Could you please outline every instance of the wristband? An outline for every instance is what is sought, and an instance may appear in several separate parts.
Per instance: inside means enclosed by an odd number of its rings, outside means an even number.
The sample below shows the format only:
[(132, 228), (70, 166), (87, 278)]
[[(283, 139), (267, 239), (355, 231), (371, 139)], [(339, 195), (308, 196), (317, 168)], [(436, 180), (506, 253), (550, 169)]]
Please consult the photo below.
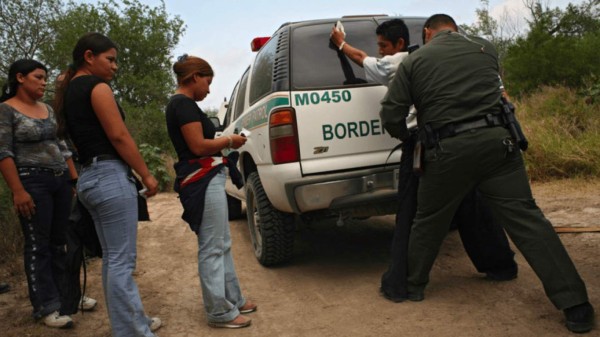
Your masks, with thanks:
[(341, 52), (346, 43), (344, 40), (340, 45), (339, 48), (339, 49)]
[(231, 148), (233, 144), (233, 140), (232, 137), (228, 135), (227, 137), (228, 139), (228, 144), (227, 148)]

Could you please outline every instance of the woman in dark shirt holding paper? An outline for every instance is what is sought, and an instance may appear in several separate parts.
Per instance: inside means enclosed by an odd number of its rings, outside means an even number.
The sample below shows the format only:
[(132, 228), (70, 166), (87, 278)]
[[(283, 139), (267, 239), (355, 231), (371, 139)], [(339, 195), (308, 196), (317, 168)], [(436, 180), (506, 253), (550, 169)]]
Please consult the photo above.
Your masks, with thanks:
[(242, 314), (253, 312), (257, 307), (242, 296), (232, 257), (227, 203), (225, 191), (226, 171), (225, 166), (228, 166), (233, 181), (236, 170), (235, 161), (221, 155), (221, 150), (241, 147), (246, 141), (245, 136), (233, 135), (215, 139), (215, 129), (212, 123), (196, 104), (207, 96), (214, 74), (209, 64), (201, 58), (184, 55), (172, 66), (178, 81), (176, 93), (171, 98), (166, 109), (167, 128), (171, 140), (177, 152), (179, 160), (175, 165), (177, 176), (174, 189), (179, 193), (184, 210), (183, 217), (197, 235), (198, 243), (198, 268), (206, 313), (211, 327), (226, 328), (239, 328), (249, 326), (252, 320)]

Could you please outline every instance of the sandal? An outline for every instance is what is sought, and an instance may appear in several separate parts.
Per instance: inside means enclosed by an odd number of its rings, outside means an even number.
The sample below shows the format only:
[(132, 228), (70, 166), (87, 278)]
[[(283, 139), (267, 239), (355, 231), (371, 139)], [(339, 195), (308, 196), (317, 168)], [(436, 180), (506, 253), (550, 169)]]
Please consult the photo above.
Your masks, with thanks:
[(257, 305), (248, 301), (246, 301), (245, 305), (238, 309), (241, 314), (246, 314), (254, 312), (257, 310)]
[(238, 315), (236, 318), (228, 322), (208, 322), (208, 326), (215, 328), (231, 328), (233, 329), (238, 328), (242, 328), (247, 327), (251, 325), (251, 319), (242, 315)]

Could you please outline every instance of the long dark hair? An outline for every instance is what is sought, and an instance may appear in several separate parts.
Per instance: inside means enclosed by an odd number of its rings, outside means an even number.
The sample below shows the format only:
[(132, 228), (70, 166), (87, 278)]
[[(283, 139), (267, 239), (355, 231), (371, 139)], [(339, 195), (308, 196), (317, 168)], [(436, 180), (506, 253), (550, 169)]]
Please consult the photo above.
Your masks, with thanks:
[(59, 137), (64, 138), (67, 132), (64, 111), (64, 100), (67, 88), (72, 78), (75, 74), (77, 70), (83, 66), (85, 61), (84, 56), (86, 51), (90, 50), (94, 56), (105, 52), (111, 49), (118, 49), (117, 45), (111, 40), (103, 34), (95, 32), (91, 32), (84, 35), (79, 39), (74, 48), (72, 54), (72, 64), (69, 65), (68, 69), (61, 74), (57, 84), (55, 98), (53, 106), (56, 113), (58, 128), (58, 133)]
[(17, 92), (18, 87), (17, 74), (21, 74), (25, 76), (37, 69), (43, 69), (47, 74), (48, 70), (42, 63), (32, 59), (19, 59), (11, 64), (9, 68), (8, 77), (7, 83), (2, 87), (2, 93), (0, 97), (0, 102), (3, 102), (15, 96)]

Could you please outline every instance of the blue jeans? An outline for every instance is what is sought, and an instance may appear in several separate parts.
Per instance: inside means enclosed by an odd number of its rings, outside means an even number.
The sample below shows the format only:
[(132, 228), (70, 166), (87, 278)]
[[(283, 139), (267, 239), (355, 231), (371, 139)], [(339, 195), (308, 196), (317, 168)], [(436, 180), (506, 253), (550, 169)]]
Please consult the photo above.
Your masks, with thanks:
[(33, 317), (38, 319), (61, 309), (61, 297), (64, 293), (63, 285), (66, 278), (66, 232), (69, 220), (70, 206), (73, 195), (72, 188), (68, 181), (68, 174), (64, 172), (58, 176), (51, 172), (34, 170), (28, 171), (19, 171), (19, 177), (25, 189), (31, 196), (34, 202), (36, 213), (29, 219), (19, 217), (24, 237), (24, 267), (28, 283), (29, 298), (33, 308)]
[(119, 160), (106, 160), (93, 163), (81, 170), (77, 189), (80, 200), (90, 213), (94, 221), (103, 254), (102, 273), (103, 289), (113, 336), (118, 337), (149, 337), (154, 336), (149, 327), (151, 320), (145, 315), (137, 286), (132, 274), (136, 266), (137, 212), (137, 193), (134, 182), (127, 165)]
[(198, 270), (200, 278), (205, 310), (209, 321), (214, 322), (225, 322), (233, 320), (240, 314), (238, 309), (244, 305), (246, 300), (242, 296), (231, 253), (231, 242), (225, 186), (226, 175), (224, 167), (210, 182), (206, 191), (204, 212), (198, 236)]

